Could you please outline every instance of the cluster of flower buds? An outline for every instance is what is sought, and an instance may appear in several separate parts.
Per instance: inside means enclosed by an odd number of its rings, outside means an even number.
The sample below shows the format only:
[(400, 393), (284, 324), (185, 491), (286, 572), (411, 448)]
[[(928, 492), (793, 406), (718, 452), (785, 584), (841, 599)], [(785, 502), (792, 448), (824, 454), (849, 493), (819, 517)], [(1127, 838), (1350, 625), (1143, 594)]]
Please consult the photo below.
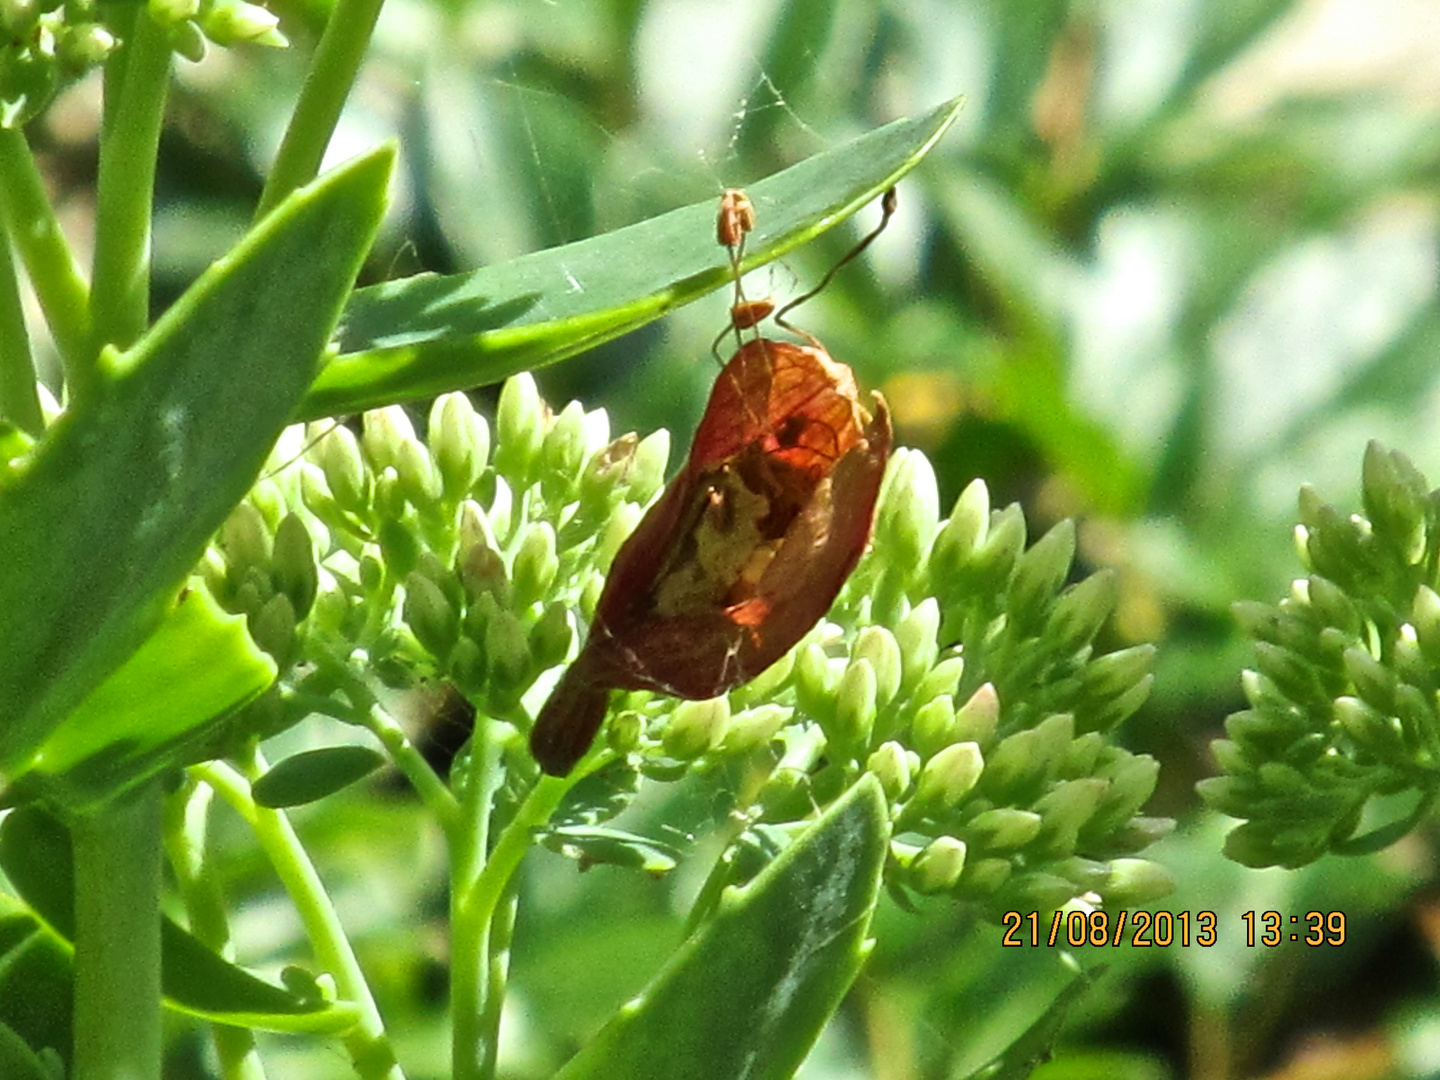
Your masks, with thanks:
[(0, 113), (0, 127), (11, 128), (22, 126), (46, 106), (60, 87), (103, 62), (115, 46), (115, 39), (98, 18), (95, 0), (0, 0)]
[(259, 483), (226, 523), (202, 565), (205, 582), (224, 607), (246, 614), (252, 634), (294, 682), (324, 677), (309, 674), (322, 656), (341, 664), (361, 663), (391, 687), (442, 678), (488, 715), (513, 717), (521, 697), (542, 673), (561, 664), (572, 651), (575, 609), (595, 602), (605, 562), (660, 485), (669, 445), (664, 433), (642, 440), (630, 435), (611, 441), (604, 411), (586, 412), (576, 405), (552, 416), (527, 375), (510, 380), (502, 393), (496, 422), (500, 436), (491, 460), (489, 425), (463, 394), (449, 394), (434, 402), (423, 443), (404, 410), (394, 406), (364, 414), (359, 437), (343, 425), (311, 424), (309, 431), (294, 429), (271, 456), (284, 464)]
[(278, 28), (278, 18), (264, 7), (241, 0), (147, 0), (146, 5), (150, 18), (167, 30), (173, 50), (195, 63), (204, 58), (207, 40), (223, 47), (247, 44), (284, 48), (289, 42)]
[[(1377, 849), (1399, 838), (1430, 805), (1440, 777), (1440, 497), (1403, 455), (1369, 444), (1362, 469), (1363, 514), (1344, 515), (1307, 488), (1301, 491), (1297, 547), (1308, 572), (1278, 605), (1242, 604), (1235, 609), (1244, 630), (1257, 643), (1255, 668), (1244, 673), (1243, 688), (1250, 708), (1227, 718), (1227, 739), (1214, 742), (1213, 752), (1225, 775), (1200, 782), (1200, 792), (1213, 807), (1245, 821), (1228, 835), (1225, 853), (1245, 865), (1299, 867), (1330, 851), (1354, 853)], [(1357, 836), (1370, 797), (1411, 793), (1416, 813)]]
[[(1075, 897), (1122, 906), (1151, 899), (1169, 888), (1165, 873), (1136, 855), (1171, 824), (1139, 813), (1156, 781), (1156, 762), (1113, 745), (1109, 732), (1140, 705), (1149, 689), (1149, 646), (1096, 655), (1093, 640), (1115, 602), (1113, 583), (1105, 573), (1066, 587), (1075, 541), (1069, 524), (1058, 525), (1026, 551), (1025, 522), (1016, 506), (992, 513), (983, 483), (972, 484), (942, 521), (933, 471), (921, 453), (897, 451), (880, 485), (872, 542), (826, 617), (757, 675), (711, 698), (679, 701), (646, 683), (605, 691), (605, 733), (598, 751), (629, 777), (672, 778), (722, 762), (742, 762), (765, 777), (749, 807), (755, 841), (811, 818), (866, 770), (879, 777), (897, 823), (889, 881), (899, 892), (946, 893), (1001, 907), (1059, 906)], [(260, 483), (223, 528), (204, 564), (206, 582), (224, 605), (247, 615), (256, 639), (277, 658), (291, 683), (319, 680), (338, 663), (362, 667), (395, 686), (442, 678), (485, 714), (526, 724), (581, 651), (580, 633), (605, 604), (606, 571), (662, 485), (668, 438), (610, 438), (606, 416), (574, 405), (552, 414), (526, 375), (504, 386), (492, 431), (462, 394), (436, 400), (423, 442), (399, 407), (365, 414), (359, 437), (342, 425), (296, 433), (274, 455), (289, 462)], [(706, 548), (703, 539), (646, 553), (663, 580), (688, 588), (684, 562)], [(837, 530), (847, 549), (834, 559), (837, 575), (847, 568), (851, 530)], [(600, 821), (616, 811), (596, 806), (585, 820)], [(750, 863), (736, 859), (730, 871), (749, 874)]]

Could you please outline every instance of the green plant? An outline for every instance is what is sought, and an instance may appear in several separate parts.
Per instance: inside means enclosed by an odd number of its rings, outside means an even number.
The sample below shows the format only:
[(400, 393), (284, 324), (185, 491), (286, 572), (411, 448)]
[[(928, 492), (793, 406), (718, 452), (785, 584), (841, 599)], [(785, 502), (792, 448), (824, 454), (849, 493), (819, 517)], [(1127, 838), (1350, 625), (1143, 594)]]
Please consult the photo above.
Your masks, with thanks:
[[(27, 87), (0, 135), (0, 209), (65, 364), (65, 408), (47, 410), (33, 373), (13, 272), (0, 281), (6, 456), (0, 492), (1, 761), (10, 811), (0, 828), (0, 864), (14, 890), (4, 913), (5, 937), (45, 963), (73, 1050), (6, 1013), (0, 1044), (10, 1076), (48, 1076), (57, 1051), (76, 1078), (159, 1076), (162, 1005), (211, 1022), (224, 1075), (259, 1075), (253, 1029), (338, 1035), (359, 1076), (401, 1076), (393, 1037), (285, 808), (340, 791), (387, 757), (409, 781), (446, 840), (450, 862), (450, 1074), (493, 1076), (518, 898), (517, 866), (538, 841), (578, 860), (666, 871), (682, 853), (661, 839), (612, 823), (650, 780), (713, 783), (737, 823), (690, 911), (695, 930), (636, 1006), (622, 1011), (561, 1075), (674, 1075), (791, 1075), (857, 973), (881, 882), (905, 905), (943, 893), (999, 910), (1144, 902), (1170, 887), (1163, 870), (1135, 856), (1169, 824), (1139, 813), (1155, 782), (1155, 761), (1117, 747), (1109, 736), (1149, 692), (1149, 647), (1100, 654), (1093, 643), (1115, 600), (1105, 573), (1068, 587), (1074, 531), (1060, 524), (1029, 548), (1018, 507), (991, 512), (984, 484), (971, 484), (944, 520), (930, 464), (918, 451), (895, 454), (881, 491), (872, 545), (829, 614), (793, 652), (726, 698), (683, 704), (635, 691), (610, 718), (604, 741), (567, 778), (540, 777), (523, 744), (534, 710), (573, 652), (611, 556), (663, 479), (666, 436), (611, 438), (605, 414), (573, 404), (552, 414), (527, 372), (622, 334), (730, 280), (708, 200), (632, 227), (463, 275), (352, 288), (383, 211), (393, 152), (382, 148), (313, 178), (379, 5), (337, 5), (249, 233), (151, 326), (146, 289), (154, 163), (171, 52), (255, 38), (277, 45), (273, 22), (247, 4), (106, 11), (106, 97), (92, 282), (85, 284), (46, 204), (20, 123), (40, 104)], [(776, 257), (859, 208), (913, 167), (952, 122), (953, 103), (803, 162), (749, 188), (763, 215), (747, 246), (746, 269)], [(249, 826), (302, 919), (318, 974), (288, 969), (281, 988), (235, 966), (206, 824), (215, 794)], [(446, 780), (425, 762), (390, 710), (393, 690), (449, 685), (478, 711), (474, 734)], [(268, 766), (259, 742), (319, 715), (368, 731), (372, 750), (336, 746)], [(48, 40), (100, 33), (88, 7), (37, 20), (22, 66), (49, 62)], [(493, 430), (458, 389), (506, 378)], [(361, 437), (328, 422), (281, 435), (288, 422), (365, 409)], [(163, 851), (189, 927), (161, 917)], [(396, 403), (436, 395), (423, 441)], [(6, 978), (34, 977), (13, 955)]]

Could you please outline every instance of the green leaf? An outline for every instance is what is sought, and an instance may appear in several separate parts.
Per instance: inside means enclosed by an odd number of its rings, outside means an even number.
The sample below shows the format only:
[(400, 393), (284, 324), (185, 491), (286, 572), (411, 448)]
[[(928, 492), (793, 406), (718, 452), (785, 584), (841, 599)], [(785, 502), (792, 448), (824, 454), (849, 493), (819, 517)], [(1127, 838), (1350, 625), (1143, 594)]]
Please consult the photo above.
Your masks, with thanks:
[(357, 159), (294, 194), (197, 282), (129, 352), (102, 356), (98, 390), (52, 426), (27, 464), (0, 484), (0, 641), (6, 642), (0, 673), (0, 771), (24, 761), (59, 723), (152, 633), (210, 537), (250, 485), (309, 382), (384, 208), (393, 151), (385, 148)]
[[(300, 419), (313, 419), (497, 382), (513, 374), (562, 360), (628, 332), (727, 283), (732, 278), (727, 252), (714, 241), (717, 201), (712, 199), (609, 233), (458, 276), (421, 275), (356, 291), (341, 326), (341, 355), (325, 366), (302, 404)], [(748, 270), (779, 257), (845, 219), (913, 169), (952, 123), (961, 105), (957, 99), (919, 118), (896, 122), (747, 187), (760, 219), (747, 241), (744, 267)]]
[(164, 769), (195, 761), (197, 741), (212, 729), (211, 720), (225, 717), (232, 709), (259, 694), (273, 682), (277, 671), (272, 660), (254, 644), (245, 628), (245, 617), (225, 613), (204, 589), (188, 589), (141, 648), (73, 711), (40, 747), (3, 798), (14, 805), (37, 793), (75, 808), (107, 799), (119, 790)]
[[(264, 981), (228, 962), (168, 918), (161, 925), (162, 986), (169, 1008), (218, 1023), (285, 1032), (333, 1033), (354, 1025), (359, 1011), (349, 1003), (333, 1003), (300, 996)], [(73, 862), (68, 832), (57, 819), (35, 806), (16, 809), (0, 823), (0, 866), (15, 889), (54, 934), (69, 943), (74, 938)]]
[(582, 868), (597, 864), (613, 865), (642, 870), (653, 875), (666, 874), (677, 865), (680, 853), (675, 847), (653, 839), (622, 830), (601, 826), (574, 826), (552, 827), (541, 835), (541, 841), (547, 848), (580, 862)]
[(683, 1076), (690, 1080), (780, 1080), (794, 1074), (854, 979), (869, 949), (865, 936), (877, 897), (890, 831), (884, 799), (873, 777), (865, 777), (747, 887), (729, 895), (711, 923), (684, 943), (640, 998), (624, 1007), (557, 1076), (557, 1080), (623, 1076), (631, 1080)]
[(252, 785), (252, 797), (257, 804), (271, 808), (282, 808), (314, 802), (356, 782), (385, 764), (387, 758), (369, 746), (345, 745), (317, 749), (298, 753), (279, 761)]
[(1071, 1011), (1090, 989), (1105, 970), (1104, 964), (1088, 970), (1077, 970), (1075, 978), (1057, 994), (1037, 1019), (1012, 1043), (985, 1065), (966, 1076), (965, 1080), (1025, 1080), (1041, 1064), (1048, 1059)]
[(11, 1028), (0, 1022), (0, 1075), (10, 1080), (57, 1080), (47, 1069), (41, 1060)]

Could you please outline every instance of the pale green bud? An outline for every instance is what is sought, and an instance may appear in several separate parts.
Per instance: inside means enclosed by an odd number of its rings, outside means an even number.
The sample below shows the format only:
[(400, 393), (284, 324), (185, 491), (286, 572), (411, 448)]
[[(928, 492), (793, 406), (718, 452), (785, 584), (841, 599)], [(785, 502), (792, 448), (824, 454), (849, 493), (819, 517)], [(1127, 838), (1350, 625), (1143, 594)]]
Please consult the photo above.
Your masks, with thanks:
[(639, 749), (644, 735), (644, 719), (642, 715), (632, 710), (623, 710), (609, 720), (606, 726), (606, 735), (607, 745), (619, 755), (626, 755)]
[(1344, 651), (1343, 657), (1345, 670), (1355, 687), (1357, 695), (1374, 708), (1385, 713), (1393, 712), (1398, 681), (1393, 673), (1361, 646), (1352, 646)]
[(369, 554), (364, 554), (358, 562), (358, 579), (364, 592), (368, 594), (373, 594), (384, 586), (386, 574), (384, 566), (381, 562)]
[(394, 517), (387, 516), (381, 522), (377, 531), (377, 537), (385, 564), (395, 577), (402, 578), (415, 569), (418, 564), (420, 552), (419, 542), (410, 526)]
[(1148, 675), (1154, 662), (1155, 650), (1153, 645), (1146, 644), (1134, 646), (1098, 657), (1087, 664), (1082, 680), (1082, 693), (1092, 700), (1111, 699), (1119, 696), (1132, 688)]
[(213, 547), (207, 547), (197, 567), (199, 575), (210, 593), (229, 611), (234, 589), (229, 577), (229, 568), (223, 555)]
[(351, 431), (343, 425), (337, 425), (322, 437), (313, 452), (317, 463), (324, 474), (327, 485), (337, 504), (346, 511), (359, 514), (369, 509), (370, 498), (369, 476), (362, 460), (360, 445)]
[(933, 699), (917, 710), (912, 726), (911, 743), (923, 758), (930, 758), (944, 748), (960, 740), (955, 725), (955, 710), (950, 696), (941, 696)]
[(244, 43), (281, 48), (288, 47), (288, 41), (278, 29), (278, 18), (264, 8), (239, 0), (216, 0), (196, 18), (206, 36), (217, 44), (227, 47)]
[(494, 452), (494, 468), (519, 488), (528, 487), (534, 466), (545, 438), (549, 412), (540, 398), (533, 376), (526, 371), (509, 378), (502, 388), (498, 403), (496, 421), (497, 436)]
[(1074, 739), (1066, 751), (1061, 771), (1064, 776), (1071, 778), (1089, 776), (1094, 772), (1101, 753), (1105, 746), (1105, 738), (1098, 732), (1089, 732)]
[(487, 515), (483, 508), (473, 499), (465, 499), (460, 504), (457, 511), (457, 524), (458, 548), (462, 553), (477, 544), (495, 550), (499, 546)]
[(823, 725), (832, 752), (843, 757), (856, 758), (865, 753), (872, 736), (876, 714), (876, 675), (868, 660), (853, 660), (846, 668), (836, 690), (834, 713), (830, 724)]
[(1011, 798), (1023, 798), (1026, 789), (1040, 777), (1045, 764), (1037, 759), (1038, 736), (1032, 728), (1015, 732), (1000, 741), (989, 756), (985, 773), (985, 791), (997, 801), (1007, 801)]
[(221, 527), (219, 538), (219, 544), (231, 569), (232, 578), (236, 580), (247, 568), (256, 567), (264, 569), (269, 567), (272, 554), (272, 537), (260, 512), (246, 500), (237, 505)]
[(834, 710), (834, 695), (838, 680), (825, 651), (818, 643), (812, 641), (800, 646), (795, 665), (795, 673), (797, 700), (803, 712), (823, 724), (828, 721)]
[(1111, 730), (1135, 713), (1148, 699), (1153, 683), (1153, 675), (1147, 674), (1135, 685), (1123, 694), (1088, 715), (1086, 724), (1097, 730)]
[(975, 898), (985, 897), (993, 894), (1004, 885), (1011, 875), (1013, 868), (1009, 859), (996, 857), (968, 861), (966, 869), (960, 880), (958, 892), (964, 897)]
[(669, 756), (681, 761), (692, 760), (719, 746), (725, 735), (729, 720), (729, 703), (725, 696), (701, 701), (682, 701), (674, 709), (662, 733), (662, 746)]
[(498, 693), (502, 701), (511, 700), (528, 685), (532, 677), (532, 662), (524, 629), (516, 618), (509, 611), (501, 610), (486, 622), (484, 648), (488, 661), (492, 694)]
[(11, 40), (17, 41), (28, 36), (38, 23), (40, 15), (40, 7), (37, 0), (0, 0), (0, 27)]
[(1067, 519), (1056, 524), (1028, 550), (1017, 558), (1015, 573), (1009, 586), (1007, 612), (1021, 629), (1038, 628), (1049, 613), (1059, 590), (1068, 574), (1075, 552), (1075, 531), (1073, 522)]
[(206, 57), (208, 45), (205, 38), (196, 22), (191, 19), (172, 25), (169, 29), (170, 45), (174, 52), (194, 63), (199, 63)]
[(910, 866), (906, 881), (919, 893), (932, 895), (950, 890), (958, 884), (964, 871), (967, 853), (967, 846), (964, 841), (948, 835), (941, 835), (932, 840), (914, 859)]
[(940, 623), (940, 613), (938, 604), (934, 597), (927, 597), (907, 614), (895, 628), (895, 638), (902, 659), (902, 669), (899, 692), (901, 696), (910, 696), (923, 676), (934, 666), (938, 653), (937, 636)]
[(593, 619), (604, 588), (605, 580), (603, 575), (599, 573), (592, 573), (582, 585), (579, 597), (579, 605), (581, 613), (587, 621)]
[(1063, 713), (1049, 716), (1034, 728), (1037, 738), (1035, 749), (1039, 764), (1047, 771), (1058, 770), (1074, 737), (1074, 719), (1071, 714)]
[(747, 705), (766, 702), (774, 698), (777, 692), (789, 679), (793, 670), (797, 650), (792, 649), (754, 679), (732, 691), (732, 700)]
[(964, 742), (944, 747), (926, 762), (921, 772), (914, 801), (917, 808), (951, 809), (969, 794), (986, 768), (986, 763), (978, 745), (972, 742)]
[(1162, 817), (1144, 816), (1135, 816), (1117, 829), (1111, 830), (1106, 839), (1108, 850), (1115, 852), (1133, 853), (1141, 851), (1173, 832), (1176, 824), (1174, 819)]
[(390, 405), (379, 409), (369, 410), (362, 415), (362, 430), (360, 445), (366, 459), (374, 472), (378, 473), (387, 468), (398, 469), (398, 450), (404, 443), (419, 443), (412, 423), (404, 408), (399, 405)]
[(1427, 486), (1423, 477), (1402, 453), (1385, 450), (1373, 439), (1367, 446), (1362, 463), (1362, 495), (1366, 512), (1377, 534), (1397, 549), (1402, 558), (1410, 565), (1418, 562), (1425, 551), (1425, 510)]
[(1100, 891), (1107, 905), (1116, 908), (1124, 908), (1148, 903), (1170, 894), (1175, 888), (1175, 882), (1171, 873), (1159, 864), (1146, 859), (1118, 858), (1111, 861), (1109, 878)]
[[(1158, 778), (1159, 764), (1152, 756), (1127, 754), (1108, 770), (1110, 784), (1101, 805), (1092, 822), (1092, 827), (1107, 830), (1119, 827), (1136, 814), (1152, 795)], [(1301, 778), (1300, 790), (1308, 792), (1308, 785)]]
[(852, 657), (857, 660), (863, 659), (871, 665), (875, 678), (877, 707), (883, 709), (894, 699), (899, 689), (902, 673), (902, 658), (896, 638), (882, 626), (866, 626), (857, 636), (852, 652)]
[(300, 465), (300, 488), (302, 504), (323, 521), (329, 524), (344, 526), (344, 513), (332, 495), (325, 481), (323, 472), (317, 467), (308, 463)]
[(922, 678), (913, 695), (916, 701), (929, 701), (939, 696), (953, 696), (957, 689), (964, 670), (963, 658), (957, 656), (948, 658), (934, 665)]
[(1032, 871), (1015, 878), (1007, 884), (1003, 900), (1005, 907), (1010, 910), (1035, 910), (1043, 912), (1053, 911), (1071, 900), (1075, 895), (1075, 886), (1065, 878), (1045, 871)]
[(1074, 653), (1089, 645), (1113, 609), (1118, 597), (1118, 589), (1114, 573), (1107, 568), (1096, 573), (1068, 589), (1060, 596), (1048, 619), (1043, 636), (1059, 653)]
[(1042, 848), (1035, 853), (1059, 859), (1074, 853), (1079, 832), (1097, 811), (1110, 785), (1106, 780), (1090, 777), (1062, 782), (1041, 797), (1031, 808), (1042, 817), (1044, 825)]
[(498, 474), (493, 477), (494, 494), (486, 515), (497, 540), (506, 540), (511, 536), (512, 526), (517, 516), (514, 504), (514, 497), (506, 478)]
[(56, 59), (69, 75), (79, 75), (104, 62), (117, 45), (116, 39), (106, 28), (98, 23), (82, 23), (64, 27), (57, 37), (55, 48)]
[(458, 578), (466, 594), (473, 603), (483, 595), (490, 595), (505, 601), (510, 593), (510, 586), (502, 557), (482, 541), (462, 548), (457, 557), (456, 569)]
[(983, 745), (993, 739), (997, 728), (1000, 711), (998, 695), (992, 683), (986, 682), (979, 687), (962, 707), (955, 712), (954, 729), (956, 739), (973, 741)]
[(966, 824), (965, 833), (970, 843), (987, 851), (1010, 851), (1025, 846), (1039, 834), (1043, 821), (1042, 817), (1037, 813), (1012, 807), (997, 807), (980, 813)]
[(667, 430), (659, 429), (640, 441), (631, 464), (629, 479), (629, 499), (643, 506), (648, 503), (659, 491), (663, 485), (670, 447), (670, 436)]
[(902, 447), (894, 451), (888, 464), (875, 516), (875, 543), (885, 551), (888, 562), (906, 568), (908, 576), (919, 575), (923, 570), (939, 516), (938, 491), (933, 469), (925, 455), (919, 451)]
[(578, 498), (583, 507), (604, 508), (607, 502), (614, 497), (616, 490), (625, 480), (632, 466), (639, 442), (637, 434), (631, 432), (600, 448), (591, 455), (580, 475)]
[(559, 569), (555, 531), (548, 521), (538, 521), (529, 526), (522, 540), (513, 564), (513, 584), (517, 607), (525, 607), (548, 596)]
[(903, 797), (910, 788), (912, 777), (910, 760), (904, 747), (896, 741), (887, 741), (879, 746), (868, 758), (865, 768), (877, 777), (888, 801), (894, 802)]
[(1026, 528), (1023, 513), (1017, 504), (1012, 504), (993, 515), (986, 539), (976, 551), (967, 568), (975, 577), (975, 587), (977, 591), (999, 590), (1007, 583), (1025, 546)]
[(163, 25), (178, 23), (195, 18), (200, 10), (200, 0), (147, 0), (147, 11), (151, 18)]
[(645, 512), (636, 503), (626, 502), (616, 507), (610, 515), (597, 541), (595, 560), (596, 567), (603, 571), (607, 571), (619, 548), (634, 530)]
[(400, 442), (395, 449), (395, 468), (398, 475), (401, 490), (409, 502), (418, 507), (428, 507), (438, 501), (443, 493), (442, 481), (437, 469), (425, 447), (416, 439)]
[(459, 639), (460, 623), (459, 614), (447, 600), (439, 586), (419, 572), (413, 572), (405, 578), (406, 593), (402, 611), (403, 617), (422, 646), (433, 656), (442, 661), (447, 657)]
[(481, 693), (486, 685), (487, 674), (483, 651), (479, 643), (470, 637), (461, 637), (451, 653), (448, 668), (449, 677), (453, 680), (460, 691), (468, 696)]
[(428, 441), (446, 498), (456, 502), (470, 492), (483, 473), (489, 452), (489, 430), (484, 417), (476, 412), (467, 395), (459, 391), (440, 396), (433, 403), (429, 418)]
[(541, 463), (540, 479), (546, 497), (553, 500), (568, 500), (577, 487), (586, 456), (586, 418), (583, 407), (573, 400), (561, 412), (550, 426), (543, 439), (540, 453)]
[(318, 571), (310, 535), (300, 518), (292, 513), (282, 519), (275, 535), (273, 553), (273, 572), (277, 588), (288, 596), (298, 618), (303, 619), (311, 610), (318, 588)]
[(259, 647), (273, 658), (282, 670), (289, 666), (297, 654), (296, 615), (288, 597), (281, 593), (277, 593), (247, 622), (249, 633)]
[(568, 655), (574, 636), (567, 606), (557, 601), (546, 605), (540, 617), (532, 627), (529, 634), (529, 644), (536, 666), (542, 670), (557, 665)]
[(783, 766), (774, 771), (762, 786), (756, 798), (756, 805), (762, 809), (761, 820), (769, 822), (781, 822), (797, 820), (806, 816), (812, 810), (812, 798), (807, 774), (801, 769)]
[(260, 513), (267, 529), (273, 531), (289, 509), (285, 493), (275, 481), (263, 478), (258, 480), (247, 495), (247, 501), (251, 502)]
[(1051, 871), (1071, 882), (1077, 893), (1101, 892), (1112, 873), (1112, 868), (1108, 863), (1078, 856), (1072, 856), (1049, 866)]
[(1398, 719), (1379, 712), (1354, 696), (1343, 696), (1335, 700), (1333, 708), (1335, 719), (1356, 744), (1385, 761), (1402, 761), (1408, 756), (1403, 734)]
[(975, 479), (962, 492), (936, 538), (931, 557), (932, 573), (938, 579), (948, 577), (965, 566), (986, 539), (990, 514), (988, 490), (983, 480)]
[(743, 753), (768, 744), (793, 717), (794, 709), (773, 704), (762, 704), (732, 716), (725, 735), (722, 748), (727, 753)]

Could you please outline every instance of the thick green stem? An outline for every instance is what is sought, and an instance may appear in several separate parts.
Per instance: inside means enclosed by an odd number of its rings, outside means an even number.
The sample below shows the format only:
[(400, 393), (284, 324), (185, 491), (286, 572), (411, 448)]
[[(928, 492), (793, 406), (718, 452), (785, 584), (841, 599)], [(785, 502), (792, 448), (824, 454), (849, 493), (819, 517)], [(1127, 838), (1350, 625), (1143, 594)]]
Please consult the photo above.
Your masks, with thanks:
[(87, 364), (79, 369), (71, 392), (79, 398), (94, 381), (99, 348), (107, 344), (125, 349), (143, 333), (148, 323), (151, 226), (157, 156), (172, 52), (165, 31), (139, 7), (131, 9), (125, 43), (107, 63), (105, 74), (106, 103), (97, 182), (96, 235), (91, 300), (92, 349)]
[[(355, 1004), (361, 1017), (343, 1041), (357, 1073), (364, 1080), (404, 1080), (404, 1075), (395, 1059), (377, 1007), (342, 926), (320, 878), (284, 813), (256, 805), (251, 797), (247, 780), (223, 763), (211, 762), (192, 767), (194, 774), (206, 781), (246, 820), (295, 905), (315, 953), (317, 963), (334, 978), (339, 995)], [(258, 774), (265, 766), (257, 750), (249, 767)]]
[(23, 130), (0, 128), (0, 206), (10, 238), (19, 253), (69, 378), (74, 379), (73, 367), (81, 362), (89, 343), (89, 290), (62, 232)]
[(4, 229), (0, 225), (0, 417), (9, 421), (30, 434), (38, 437), (43, 432), (44, 422), (37, 388), (36, 375), (10, 245)]
[(338, 0), (333, 8), (313, 58), (298, 101), (269, 176), (256, 213), (261, 217), (297, 188), (315, 179), (344, 105), (357, 76), (384, 0)]
[(160, 1080), (162, 1046), (160, 933), (161, 853), (161, 794), (158, 782), (151, 781), (140, 793), (80, 818), (72, 824), (75, 877), (74, 1046), (73, 1080)]

